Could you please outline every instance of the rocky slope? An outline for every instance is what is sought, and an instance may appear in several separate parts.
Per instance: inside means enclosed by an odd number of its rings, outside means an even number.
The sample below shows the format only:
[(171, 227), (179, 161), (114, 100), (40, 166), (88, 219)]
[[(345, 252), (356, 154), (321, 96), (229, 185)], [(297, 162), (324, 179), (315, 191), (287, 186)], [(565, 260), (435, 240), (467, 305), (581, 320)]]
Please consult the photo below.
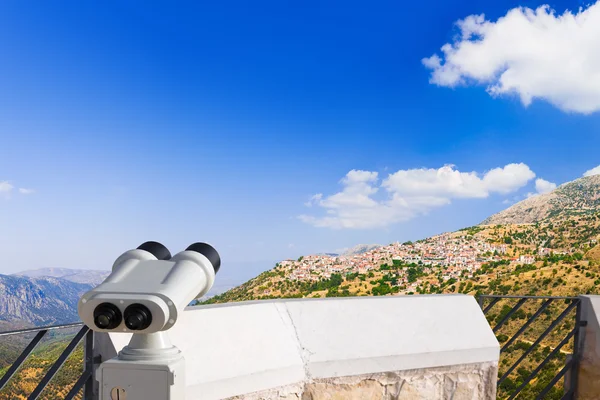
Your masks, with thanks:
[(341, 254), (339, 255), (344, 256), (351, 256), (361, 254), (380, 247), (382, 246), (378, 244), (360, 244), (348, 249), (347, 249)]
[(562, 185), (550, 193), (533, 196), (516, 204), (505, 210), (493, 215), (482, 222), (481, 225), (514, 224), (534, 223), (550, 219), (564, 219), (574, 215), (583, 215), (597, 212), (600, 208), (600, 175), (587, 176)]
[(74, 322), (79, 320), (77, 313), (77, 301), (82, 294), (90, 289), (93, 285), (74, 282), (59, 278), (47, 277), (32, 278), (21, 276), (0, 275), (0, 320), (11, 325), (15, 325), (24, 323), (38, 326)]

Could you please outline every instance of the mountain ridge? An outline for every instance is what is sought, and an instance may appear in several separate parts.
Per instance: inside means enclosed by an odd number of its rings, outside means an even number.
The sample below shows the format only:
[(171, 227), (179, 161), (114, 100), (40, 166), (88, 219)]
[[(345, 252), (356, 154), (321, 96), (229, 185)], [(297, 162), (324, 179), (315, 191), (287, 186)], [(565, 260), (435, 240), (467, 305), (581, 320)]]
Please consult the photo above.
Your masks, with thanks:
[(21, 276), (33, 278), (48, 277), (58, 278), (77, 283), (89, 284), (95, 286), (101, 283), (110, 273), (110, 271), (98, 270), (70, 269), (71, 268), (42, 268), (23, 271), (10, 275), (15, 276)]
[(519, 202), (504, 210), (492, 215), (484, 220), (479, 225), (523, 224), (540, 222), (550, 218), (564, 219), (570, 215), (578, 215), (597, 211), (600, 207), (600, 175), (592, 175), (567, 182), (559, 186), (551, 192), (532, 196)]
[(30, 277), (14, 275), (0, 275), (0, 321), (10, 325), (28, 324), (40, 326), (74, 322), (79, 321), (77, 310), (77, 303), (81, 295), (92, 288), (91, 284), (73, 282), (65, 279), (53, 277)]

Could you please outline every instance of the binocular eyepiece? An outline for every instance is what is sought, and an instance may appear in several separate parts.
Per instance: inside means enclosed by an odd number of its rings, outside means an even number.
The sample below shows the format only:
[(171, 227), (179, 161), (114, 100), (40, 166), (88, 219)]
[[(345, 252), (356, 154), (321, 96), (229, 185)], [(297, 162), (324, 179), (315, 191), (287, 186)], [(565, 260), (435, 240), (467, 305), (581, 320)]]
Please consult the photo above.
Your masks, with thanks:
[[(215, 249), (208, 244), (200, 242), (196, 242), (186, 248), (186, 251), (194, 251), (203, 255), (210, 261), (213, 266), (215, 273), (220, 269), (221, 260), (219, 255)], [(158, 242), (148, 241), (138, 246), (137, 249), (144, 250), (152, 254), (159, 260), (171, 260), (171, 253), (165, 246)]]
[(193, 251), (200, 254), (204, 255), (210, 262), (214, 269), (215, 275), (220, 268), (221, 262), (220, 257), (217, 251), (213, 247), (206, 243), (196, 242), (186, 248), (186, 251)]

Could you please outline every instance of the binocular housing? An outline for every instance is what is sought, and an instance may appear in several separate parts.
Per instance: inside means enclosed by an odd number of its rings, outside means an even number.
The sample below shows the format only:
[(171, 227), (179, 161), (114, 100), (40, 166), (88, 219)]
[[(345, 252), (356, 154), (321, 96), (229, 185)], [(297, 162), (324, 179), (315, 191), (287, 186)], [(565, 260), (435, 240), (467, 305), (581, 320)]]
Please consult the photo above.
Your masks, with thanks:
[(157, 242), (144, 242), (137, 248), (124, 253), (114, 262), (111, 274), (100, 285), (86, 293), (80, 299), (78, 305), (78, 313), (83, 322), (94, 331), (101, 332), (153, 333), (168, 330), (176, 323), (179, 315), (191, 301), (202, 296), (208, 292), (214, 283), (215, 276), (220, 267), (220, 256), (213, 247), (205, 243), (195, 243), (173, 256), (165, 246)]

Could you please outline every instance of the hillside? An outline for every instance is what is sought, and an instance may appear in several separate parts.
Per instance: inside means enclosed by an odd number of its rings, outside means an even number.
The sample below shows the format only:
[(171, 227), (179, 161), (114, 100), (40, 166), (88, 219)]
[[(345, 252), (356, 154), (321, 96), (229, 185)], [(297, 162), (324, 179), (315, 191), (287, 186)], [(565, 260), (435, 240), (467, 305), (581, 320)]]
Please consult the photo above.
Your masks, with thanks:
[[(359, 264), (361, 259), (320, 256), (308, 256), (299, 261), (285, 261), (240, 286), (206, 301), (212, 303), (276, 298), (353, 296), (399, 294), (462, 293), (545, 295), (574, 295), (586, 292), (596, 291), (596, 285), (600, 284), (600, 272), (597, 261), (587, 259), (587, 255), (594, 256), (600, 248), (596, 246), (600, 231), (600, 215), (577, 219), (574, 225), (567, 222), (561, 224), (545, 223), (534, 225), (514, 225), (479, 227), (471, 228), (426, 239), (413, 244), (391, 244), (363, 254), (369, 266), (355, 268), (351, 263)], [(427, 257), (435, 247), (449, 250), (467, 248), (474, 253), (473, 262), (462, 265), (436, 265), (436, 261), (445, 262), (441, 255)], [(467, 258), (469, 252), (465, 251), (462, 259)], [(308, 273), (297, 273), (306, 269)]]
[(550, 219), (555, 221), (567, 219), (573, 216), (584, 215), (590, 213), (596, 213), (600, 207), (600, 175), (593, 175), (566, 183), (549, 193), (534, 196), (518, 203), (509, 208), (490, 217), (483, 221), (481, 225), (534, 223)]
[[(0, 400), (25, 400), (34, 389), (70, 341), (78, 329), (69, 329), (68, 332), (49, 332), (46, 337), (36, 348), (20, 369), (0, 392)], [(70, 356), (62, 367), (44, 390), (39, 398), (41, 400), (50, 400), (63, 399), (81, 374), (83, 365), (83, 342), (81, 342)], [(0, 378), (8, 369), (10, 364), (18, 355), (17, 351), (24, 347), (27, 343), (23, 342), (18, 348), (11, 347), (15, 354), (4, 354), (4, 360), (0, 351)], [(74, 399), (82, 399), (81, 393), (76, 395)], [(31, 340), (34, 335), (30, 334), (27, 339)], [(2, 338), (0, 344), (3, 344), (6, 338)]]
[[(315, 255), (302, 257), (298, 260), (285, 260), (277, 264), (275, 268), (227, 292), (209, 299), (208, 303), (289, 297), (349, 296), (399, 294), (475, 292), (491, 294), (509, 291), (513, 294), (577, 294), (593, 290), (600, 282), (596, 277), (595, 269), (600, 257), (600, 174), (566, 183), (549, 193), (528, 198), (487, 219), (480, 225), (423, 239), (416, 242), (394, 243), (387, 246), (356, 246), (359, 251), (336, 255)], [(589, 268), (587, 279), (567, 280), (548, 289), (542, 274), (545, 270), (558, 271), (553, 274), (559, 277), (562, 270), (569, 271), (575, 267)], [(537, 271), (525, 284), (498, 291), (498, 286), (507, 287), (512, 273), (524, 270)]]

